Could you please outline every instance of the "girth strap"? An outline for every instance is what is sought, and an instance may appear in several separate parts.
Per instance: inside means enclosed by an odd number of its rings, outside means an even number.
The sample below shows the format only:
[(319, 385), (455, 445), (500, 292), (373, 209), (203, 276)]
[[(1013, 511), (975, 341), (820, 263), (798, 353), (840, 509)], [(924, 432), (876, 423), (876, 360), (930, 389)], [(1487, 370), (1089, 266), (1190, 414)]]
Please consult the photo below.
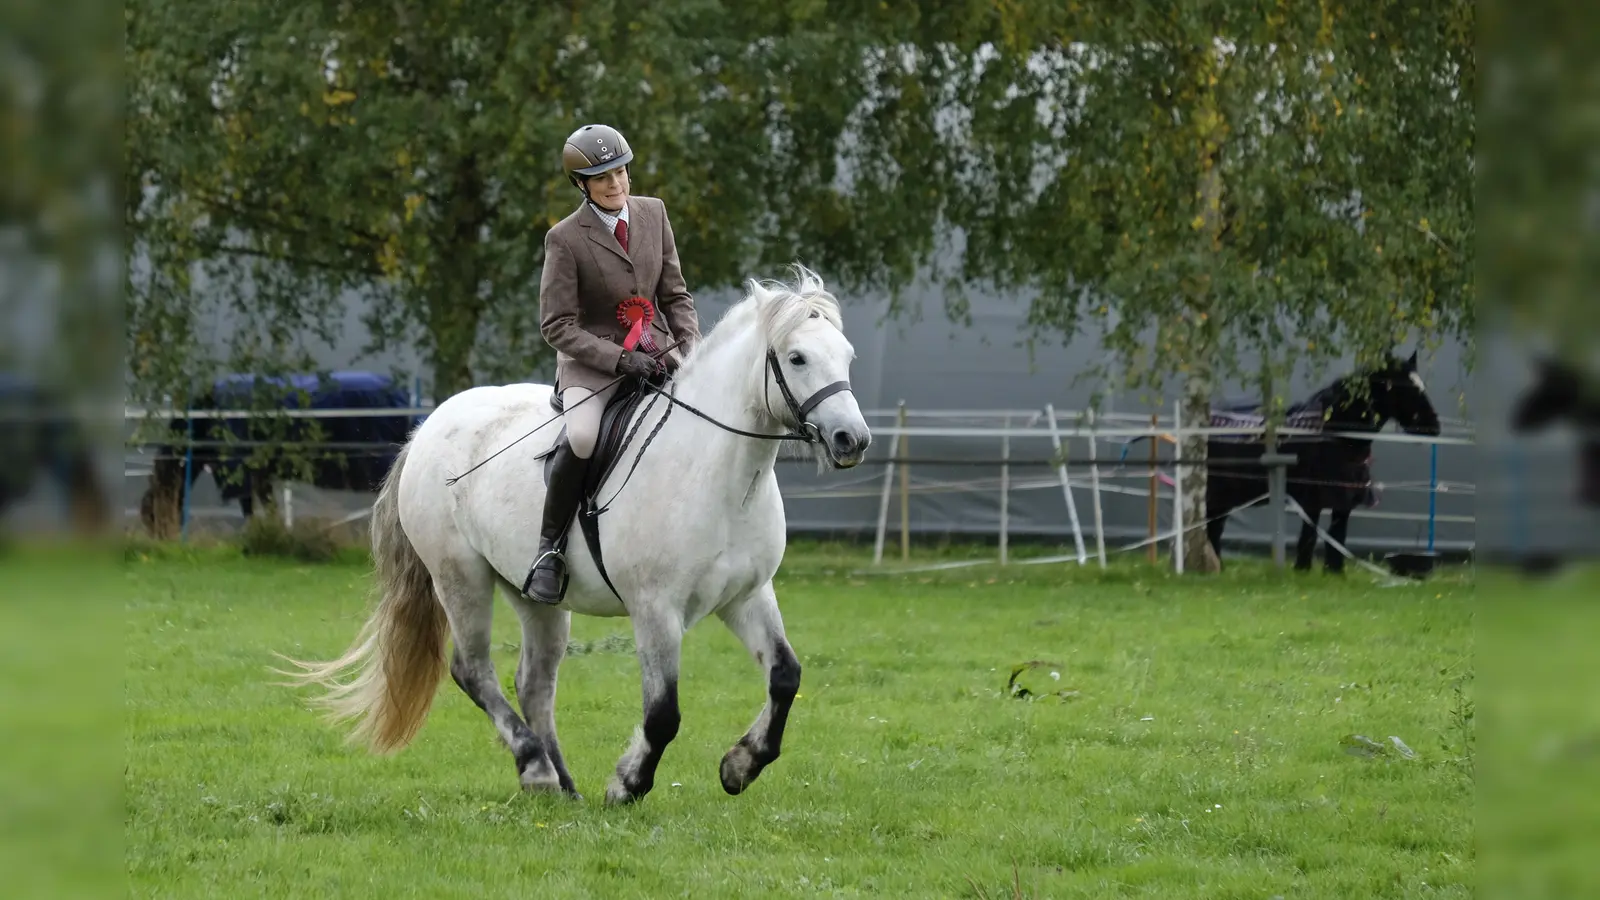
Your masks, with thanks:
[(604, 562), (602, 548), (598, 530), (598, 516), (606, 510), (594, 506), (592, 499), (586, 499), (579, 514), (579, 524), (597, 569), (607, 586), (618, 600), (622, 601), (620, 594), (611, 580)]

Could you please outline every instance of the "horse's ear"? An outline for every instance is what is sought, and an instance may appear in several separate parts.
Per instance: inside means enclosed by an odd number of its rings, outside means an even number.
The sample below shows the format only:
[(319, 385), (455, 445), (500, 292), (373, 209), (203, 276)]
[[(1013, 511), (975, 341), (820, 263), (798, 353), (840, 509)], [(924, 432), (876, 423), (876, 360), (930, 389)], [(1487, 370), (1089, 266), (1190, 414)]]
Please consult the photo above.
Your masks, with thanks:
[(1413, 372), (1418, 370), (1418, 351), (1414, 350), (1412, 354), (1407, 359), (1404, 364), (1405, 370)]

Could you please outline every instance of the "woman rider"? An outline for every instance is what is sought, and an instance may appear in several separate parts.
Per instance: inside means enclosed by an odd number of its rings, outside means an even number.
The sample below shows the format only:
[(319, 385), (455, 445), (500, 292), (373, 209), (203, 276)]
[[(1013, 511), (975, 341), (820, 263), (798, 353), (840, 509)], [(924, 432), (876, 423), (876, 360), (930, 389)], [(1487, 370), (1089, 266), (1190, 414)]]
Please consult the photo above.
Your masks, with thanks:
[[(674, 235), (661, 199), (630, 195), (629, 165), (634, 156), (625, 138), (611, 126), (597, 124), (580, 127), (568, 137), (562, 151), (563, 170), (584, 196), (577, 208), (547, 232), (540, 292), (541, 332), (557, 353), (556, 388), (559, 394), (566, 437), (556, 446), (543, 513), (540, 545), (524, 593), (544, 603), (560, 603), (566, 563), (556, 544), (575, 516), (589, 459), (595, 448), (602, 411), (615, 394), (618, 375), (643, 378), (674, 370), (700, 337), (697, 313), (682, 276)], [(630, 328), (620, 320), (618, 306), (632, 297), (653, 302), (655, 313), (650, 328), (657, 332), (638, 344), (645, 348), (678, 346), (659, 361), (644, 350), (623, 347)]]

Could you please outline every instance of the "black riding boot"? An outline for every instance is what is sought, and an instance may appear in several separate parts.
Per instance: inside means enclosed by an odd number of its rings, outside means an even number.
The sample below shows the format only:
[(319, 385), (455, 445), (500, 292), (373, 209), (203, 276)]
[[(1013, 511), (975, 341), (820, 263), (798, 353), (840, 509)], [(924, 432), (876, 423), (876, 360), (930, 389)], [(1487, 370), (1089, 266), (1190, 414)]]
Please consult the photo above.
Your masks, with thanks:
[(555, 547), (565, 531), (572, 523), (582, 496), (584, 476), (588, 461), (580, 458), (572, 451), (569, 443), (563, 438), (553, 454), (544, 508), (539, 550), (523, 590), (524, 594), (539, 602), (553, 604), (561, 602), (566, 570), (564, 556)]

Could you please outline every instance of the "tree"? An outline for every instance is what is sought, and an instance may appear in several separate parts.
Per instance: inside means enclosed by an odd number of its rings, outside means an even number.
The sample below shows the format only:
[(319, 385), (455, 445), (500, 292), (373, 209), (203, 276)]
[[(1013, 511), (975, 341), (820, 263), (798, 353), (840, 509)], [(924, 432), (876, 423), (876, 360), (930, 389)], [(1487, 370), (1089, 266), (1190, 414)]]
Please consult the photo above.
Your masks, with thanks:
[[(131, 93), (129, 229), (148, 267), (136, 278), (131, 328), (137, 389), (148, 396), (183, 392), (195, 372), (224, 365), (255, 370), (306, 367), (311, 341), (332, 339), (342, 292), (360, 290), (373, 297), (373, 347), (418, 346), (432, 368), (432, 392), (440, 398), (482, 379), (520, 378), (549, 353), (537, 330), (537, 291), (544, 233), (579, 201), (559, 169), (560, 142), (580, 123), (602, 121), (617, 125), (636, 147), (635, 190), (667, 199), (690, 284), (696, 291), (725, 286), (799, 258), (857, 284), (901, 284), (913, 275), (911, 247), (931, 241), (931, 219), (908, 228), (901, 204), (868, 187), (852, 195), (838, 190), (841, 138), (868, 87), (861, 76), (872, 20), (833, 20), (805, 1), (749, 8), (695, 0), (640, 6), (608, 2), (498, 6), (401, 2), (388, 4), (221, 2), (199, 4), (141, 0), (128, 9)], [(226, 303), (252, 323), (221, 356), (202, 352), (205, 312)]]
[[(900, 34), (915, 47), (921, 70), (908, 76), (953, 125), (939, 133), (938, 164), (952, 175), (939, 199), (944, 220), (966, 241), (959, 263), (946, 270), (954, 288), (984, 280), (1003, 289), (1031, 290), (1030, 325), (1042, 339), (1098, 332), (1110, 353), (1100, 374), (1117, 374), (1130, 389), (1176, 390), (1187, 427), (1206, 426), (1212, 394), (1224, 379), (1249, 379), (1281, 410), (1276, 390), (1292, 371), (1349, 356), (1367, 364), (1404, 341), (1472, 328), (1473, 8), (1463, 1), (1425, 9), (1407, 3), (1123, 4), (1041, 2), (970, 12), (961, 42), (913, 24)], [(1185, 475), (1188, 569), (1216, 567), (1203, 533), (1205, 468)], [(1205, 440), (1186, 440), (1180, 456), (1203, 461)]]

